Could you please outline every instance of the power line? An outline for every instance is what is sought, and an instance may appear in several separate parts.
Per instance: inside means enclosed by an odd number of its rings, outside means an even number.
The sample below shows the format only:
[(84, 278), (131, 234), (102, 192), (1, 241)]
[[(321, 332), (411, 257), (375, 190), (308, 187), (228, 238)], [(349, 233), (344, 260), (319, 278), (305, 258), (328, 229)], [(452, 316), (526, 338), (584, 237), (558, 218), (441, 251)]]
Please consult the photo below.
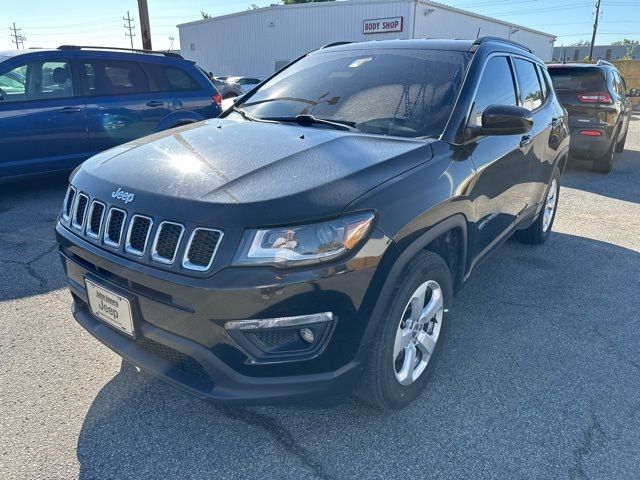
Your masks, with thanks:
[(133, 27), (132, 23), (134, 19), (130, 17), (129, 11), (127, 11), (127, 18), (123, 17), (123, 20), (127, 21), (128, 25), (124, 25), (124, 28), (128, 30), (128, 32), (125, 32), (125, 36), (129, 37), (130, 39), (131, 47), (132, 51), (134, 49), (133, 42), (133, 38), (136, 34), (131, 31), (135, 28), (135, 24)]

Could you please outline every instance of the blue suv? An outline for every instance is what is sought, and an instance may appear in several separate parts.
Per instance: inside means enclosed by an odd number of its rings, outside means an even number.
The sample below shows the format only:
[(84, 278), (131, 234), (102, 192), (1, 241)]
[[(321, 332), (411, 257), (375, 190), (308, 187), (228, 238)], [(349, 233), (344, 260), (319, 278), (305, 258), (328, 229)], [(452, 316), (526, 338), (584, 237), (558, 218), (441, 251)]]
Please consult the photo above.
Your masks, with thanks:
[(62, 46), (56, 49), (0, 52), (0, 178), (69, 170), (96, 153), (129, 141), (160, 131), (218, 116), (221, 111), (221, 98), (214, 86), (195, 64), (176, 54), (71, 46)]

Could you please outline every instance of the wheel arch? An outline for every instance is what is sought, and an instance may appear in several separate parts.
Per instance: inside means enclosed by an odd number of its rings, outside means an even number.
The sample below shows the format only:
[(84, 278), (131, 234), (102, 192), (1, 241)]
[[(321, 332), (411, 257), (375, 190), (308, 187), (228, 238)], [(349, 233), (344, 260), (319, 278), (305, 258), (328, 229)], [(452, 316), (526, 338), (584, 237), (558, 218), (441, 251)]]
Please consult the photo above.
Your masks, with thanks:
[[(457, 261), (452, 275), (454, 282), (454, 292), (458, 290), (462, 284), (466, 271), (468, 251), (468, 223), (466, 218), (462, 213), (457, 213), (439, 222), (426, 230), (412, 237), (408, 242), (404, 240), (402, 249), (396, 244), (395, 259), (389, 259), (392, 263), (385, 272), (378, 272), (385, 277), (378, 292), (377, 298), (362, 340), (358, 356), (365, 355), (384, 316), (384, 311), (394, 289), (396, 283), (402, 272), (414, 256), (422, 251), (427, 250), (442, 256), (442, 242), (446, 242), (445, 238), (450, 235), (454, 235), (456, 239), (453, 247), (456, 249)], [(439, 245), (435, 249), (434, 245)], [(447, 258), (443, 259), (447, 262)]]

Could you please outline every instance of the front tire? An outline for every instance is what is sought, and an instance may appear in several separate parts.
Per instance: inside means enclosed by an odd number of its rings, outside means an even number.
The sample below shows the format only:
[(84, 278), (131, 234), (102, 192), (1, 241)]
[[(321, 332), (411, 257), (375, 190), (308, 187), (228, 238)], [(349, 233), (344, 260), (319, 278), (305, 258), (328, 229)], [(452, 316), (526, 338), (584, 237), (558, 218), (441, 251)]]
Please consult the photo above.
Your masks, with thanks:
[(560, 170), (555, 166), (551, 180), (547, 188), (543, 207), (533, 224), (526, 229), (515, 231), (515, 238), (522, 243), (535, 245), (544, 243), (549, 236), (555, 219), (560, 189)]
[(404, 408), (422, 393), (427, 384), (438, 357), (447, 323), (445, 312), (451, 302), (453, 286), (451, 274), (445, 261), (435, 253), (424, 251), (418, 254), (411, 260), (398, 279), (391, 295), (364, 370), (364, 376), (357, 392), (361, 398), (375, 407), (385, 410), (394, 410)]

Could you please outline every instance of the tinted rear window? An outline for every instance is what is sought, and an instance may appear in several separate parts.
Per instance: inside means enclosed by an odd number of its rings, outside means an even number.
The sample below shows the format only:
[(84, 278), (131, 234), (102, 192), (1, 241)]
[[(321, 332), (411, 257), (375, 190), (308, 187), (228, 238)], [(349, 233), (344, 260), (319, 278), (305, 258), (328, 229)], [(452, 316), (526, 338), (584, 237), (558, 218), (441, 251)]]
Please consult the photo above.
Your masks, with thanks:
[(157, 92), (182, 91), (198, 90), (201, 88), (197, 81), (188, 73), (180, 68), (164, 65), (147, 63), (143, 65), (148, 74), (151, 91)]
[(558, 91), (602, 91), (606, 89), (605, 80), (603, 73), (600, 69), (594, 68), (561, 67), (563, 68), (549, 68), (548, 72), (551, 77), (554, 87)]
[(442, 133), (454, 105), (469, 58), (469, 53), (453, 51), (388, 49), (390, 50), (352, 50), (319, 52), (310, 55), (297, 62), (270, 80), (241, 106), (251, 115), (259, 117), (309, 115), (319, 118), (351, 123), (364, 132), (408, 137), (437, 136)]
[(145, 93), (149, 91), (147, 80), (146, 76), (139, 64), (134, 62), (106, 60), (86, 60), (84, 64), (88, 94), (93, 96), (100, 95), (128, 94)]

